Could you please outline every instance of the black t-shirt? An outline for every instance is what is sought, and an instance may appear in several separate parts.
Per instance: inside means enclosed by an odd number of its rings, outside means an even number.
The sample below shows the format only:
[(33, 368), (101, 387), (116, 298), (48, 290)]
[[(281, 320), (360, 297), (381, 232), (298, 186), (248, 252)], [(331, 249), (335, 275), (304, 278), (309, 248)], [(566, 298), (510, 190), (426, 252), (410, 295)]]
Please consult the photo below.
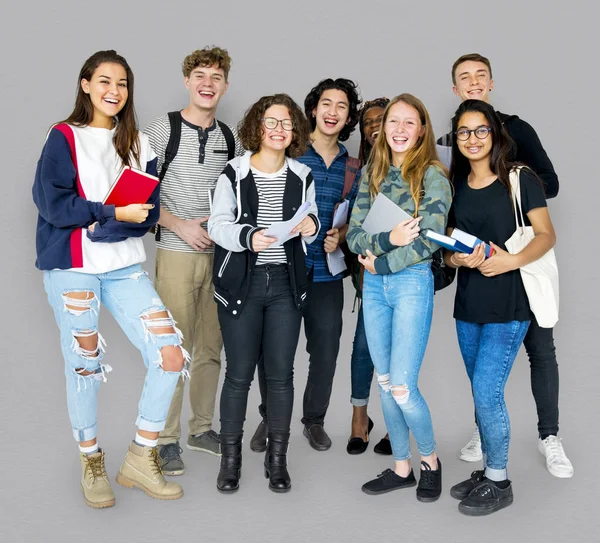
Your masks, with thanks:
[[(457, 288), (455, 300), (454, 315), (455, 319), (476, 323), (503, 323), (515, 320), (522, 321), (530, 320), (532, 316), (519, 270), (515, 270), (493, 277), (486, 277), (477, 269), (462, 267), (458, 270)], [(449, 215), (448, 227), (457, 228), (487, 242), (491, 241), (506, 250), (505, 243), (513, 234), (516, 229), (515, 218), (510, 193), (498, 179), (483, 189), (470, 188), (466, 178), (456, 180), (454, 184), (455, 194)], [(526, 215), (530, 210), (547, 206), (541, 182), (528, 170), (523, 168), (520, 175), (521, 199), (526, 225), (530, 225)]]

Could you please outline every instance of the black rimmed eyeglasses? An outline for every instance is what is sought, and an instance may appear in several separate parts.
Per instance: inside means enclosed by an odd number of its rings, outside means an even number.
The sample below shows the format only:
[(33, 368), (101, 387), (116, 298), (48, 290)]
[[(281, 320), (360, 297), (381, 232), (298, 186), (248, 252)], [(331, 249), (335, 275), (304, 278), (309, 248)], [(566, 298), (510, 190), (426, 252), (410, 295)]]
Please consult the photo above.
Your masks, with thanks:
[(286, 119), (280, 120), (273, 117), (266, 117), (261, 119), (261, 120), (266, 128), (271, 130), (274, 129), (281, 123), (282, 128), (286, 131), (291, 131), (294, 127), (294, 122), (290, 119)]
[(471, 133), (475, 134), (476, 137), (481, 140), (486, 139), (492, 131), (492, 128), (488, 126), (480, 126), (475, 129), (470, 130), (466, 128), (461, 128), (456, 131), (456, 136), (458, 140), (463, 141), (467, 141), (470, 137)]

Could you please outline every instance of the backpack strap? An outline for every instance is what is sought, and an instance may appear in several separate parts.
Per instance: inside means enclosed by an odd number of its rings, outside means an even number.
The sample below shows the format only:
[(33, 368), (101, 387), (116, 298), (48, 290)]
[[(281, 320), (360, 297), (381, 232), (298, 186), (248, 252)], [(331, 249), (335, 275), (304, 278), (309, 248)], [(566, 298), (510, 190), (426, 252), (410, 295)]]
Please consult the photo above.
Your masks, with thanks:
[[(164, 162), (163, 162), (159, 176), (159, 180), (162, 182), (167, 172), (169, 166), (176, 156), (178, 151), (181, 137), (181, 131), (182, 117), (180, 111), (174, 111), (168, 113), (170, 128), (169, 138), (165, 152)], [(151, 231), (154, 231), (156, 242), (160, 241), (161, 237), (160, 230), (160, 226), (157, 222)]]
[(227, 148), (228, 152), (228, 161), (232, 160), (235, 156), (235, 140), (232, 132), (228, 125), (218, 120), (217, 121), (219, 126), (226, 141)]
[(341, 199), (344, 200), (351, 193), (357, 173), (360, 168), (360, 163), (359, 159), (354, 157), (348, 156), (346, 161), (346, 165), (344, 182), (344, 186)]
[(165, 153), (164, 161), (159, 176), (161, 182), (164, 178), (170, 164), (173, 161), (177, 154), (181, 137), (181, 129), (182, 117), (180, 111), (174, 111), (168, 113), (170, 128), (170, 134)]

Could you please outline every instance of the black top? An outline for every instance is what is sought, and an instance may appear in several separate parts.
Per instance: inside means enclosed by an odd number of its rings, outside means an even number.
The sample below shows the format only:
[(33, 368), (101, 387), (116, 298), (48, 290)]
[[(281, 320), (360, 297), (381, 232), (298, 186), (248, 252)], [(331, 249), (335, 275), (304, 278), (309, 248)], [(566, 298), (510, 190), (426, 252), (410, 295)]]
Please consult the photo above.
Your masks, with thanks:
[[(458, 269), (457, 289), (455, 300), (454, 319), (481, 324), (531, 320), (532, 316), (519, 270), (515, 270), (493, 277), (486, 277), (477, 269), (462, 267)], [(515, 217), (509, 192), (497, 178), (490, 186), (480, 189), (469, 188), (466, 178), (455, 181), (455, 195), (449, 215), (448, 228), (456, 227), (487, 242), (491, 241), (506, 250), (505, 243), (516, 230)], [(530, 210), (547, 206), (540, 181), (524, 167), (520, 173), (521, 197), (526, 226), (531, 226), (526, 216)]]

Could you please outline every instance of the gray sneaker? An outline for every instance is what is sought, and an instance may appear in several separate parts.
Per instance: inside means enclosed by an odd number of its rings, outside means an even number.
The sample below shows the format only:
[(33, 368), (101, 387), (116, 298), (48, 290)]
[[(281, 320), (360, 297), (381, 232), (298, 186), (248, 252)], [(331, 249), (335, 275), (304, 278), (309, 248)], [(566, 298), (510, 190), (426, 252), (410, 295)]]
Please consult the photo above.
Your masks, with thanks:
[(184, 472), (184, 464), (180, 456), (183, 451), (179, 445), (178, 440), (177, 442), (159, 445), (159, 456), (162, 472), (166, 475), (182, 475)]
[(214, 430), (208, 430), (210, 431), (195, 435), (189, 435), (187, 443), (187, 448), (190, 450), (204, 452), (217, 456), (221, 456), (221, 450), (220, 437)]

